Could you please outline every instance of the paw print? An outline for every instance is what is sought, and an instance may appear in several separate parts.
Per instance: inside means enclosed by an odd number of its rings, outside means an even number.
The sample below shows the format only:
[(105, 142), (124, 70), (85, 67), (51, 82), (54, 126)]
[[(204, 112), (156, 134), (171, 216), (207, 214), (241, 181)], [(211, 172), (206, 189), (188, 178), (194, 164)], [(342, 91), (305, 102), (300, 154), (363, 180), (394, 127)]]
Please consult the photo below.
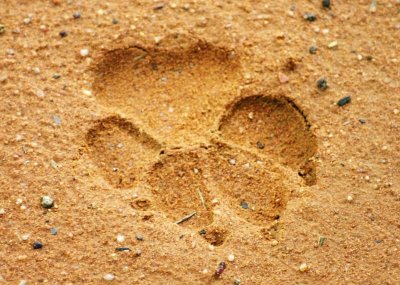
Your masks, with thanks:
[[(237, 215), (242, 221), (256, 226), (265, 227), (279, 220), (292, 196), (293, 185), (311, 185), (316, 183), (316, 173), (313, 158), (317, 150), (316, 139), (305, 116), (299, 107), (287, 97), (269, 93), (246, 95), (241, 94), (238, 87), (243, 84), (240, 57), (229, 49), (186, 37), (170, 36), (156, 46), (144, 47), (134, 46), (108, 52), (96, 67), (93, 87), (97, 100), (111, 115), (96, 122), (86, 135), (89, 155), (104, 177), (113, 187), (125, 189), (140, 185), (144, 190), (143, 196), (133, 201), (132, 206), (138, 210), (158, 212), (166, 216), (169, 221), (199, 232), (211, 244), (217, 246), (224, 244), (231, 229), (223, 219), (229, 219), (229, 215)], [(229, 209), (229, 214), (223, 213), (221, 209)]]

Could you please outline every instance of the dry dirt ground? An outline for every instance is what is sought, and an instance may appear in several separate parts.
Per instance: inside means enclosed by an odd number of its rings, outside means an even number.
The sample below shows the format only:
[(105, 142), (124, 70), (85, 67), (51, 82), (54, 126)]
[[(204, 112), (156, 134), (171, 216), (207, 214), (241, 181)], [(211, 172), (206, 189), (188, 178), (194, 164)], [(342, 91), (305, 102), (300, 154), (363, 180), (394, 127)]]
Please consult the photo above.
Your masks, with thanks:
[[(241, 1), (180, 0), (166, 1), (2, 0), (0, 6), (0, 246), (0, 284), (389, 284), (400, 284), (400, 67), (400, 2), (396, 0), (371, 2), (366, 0), (331, 0), (331, 9), (323, 8), (320, 0), (282, 1), (245, 0)], [(40, 201), (44, 194), (55, 200), (52, 209), (44, 209)], [(348, 95), (352, 101), (342, 107), (336, 103)], [(318, 88), (316, 81), (325, 78), (329, 88)], [(306, 12), (317, 16), (313, 22), (304, 18)], [(35, 241), (44, 245), (40, 250), (32, 248)], [(314, 54), (308, 50), (313, 46), (318, 48)]]

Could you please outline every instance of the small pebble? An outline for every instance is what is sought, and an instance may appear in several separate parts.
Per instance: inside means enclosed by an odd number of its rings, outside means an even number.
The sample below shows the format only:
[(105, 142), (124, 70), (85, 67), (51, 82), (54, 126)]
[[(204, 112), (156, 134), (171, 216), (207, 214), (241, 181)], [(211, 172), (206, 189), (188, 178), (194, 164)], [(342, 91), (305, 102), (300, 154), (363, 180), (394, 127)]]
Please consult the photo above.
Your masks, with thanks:
[(68, 32), (64, 31), (60, 31), (59, 34), (63, 39), (65, 37), (68, 36)]
[(200, 236), (201, 235), (205, 235), (206, 234), (206, 230), (204, 229), (203, 229), (199, 231)]
[(140, 234), (136, 234), (136, 239), (139, 241), (143, 241), (143, 236)]
[(249, 112), (248, 114), (248, 118), (251, 120), (254, 119), (254, 113), (253, 112)]
[(51, 197), (47, 196), (43, 196), (41, 199), (41, 204), (43, 208), (48, 209), (52, 208), (54, 205), (54, 201)]
[(40, 98), (44, 98), (45, 96), (45, 94), (43, 90), (39, 89), (37, 89), (36, 92), (36, 96)]
[(81, 16), (80, 12), (76, 12), (73, 14), (73, 18), (75, 19), (79, 19)]
[(119, 247), (115, 249), (117, 250), (115, 251), (120, 251), (118, 252), (125, 251), (130, 251), (130, 248), (126, 247)]
[(305, 272), (309, 270), (310, 269), (308, 265), (306, 263), (302, 263), (299, 267), (299, 271), (301, 272)]
[(361, 118), (360, 117), (359, 121), (361, 124), (365, 124), (366, 122), (366, 120)]
[(244, 201), (241, 202), (241, 207), (244, 209), (248, 209), (249, 207), (248, 203)]
[(165, 5), (164, 3), (159, 3), (155, 5), (153, 9), (156, 11), (159, 10), (163, 9)]
[(14, 55), (15, 53), (14, 49), (10, 48), (8, 49), (7, 50), (7, 54), (10, 55)]
[(5, 33), (6, 30), (4, 25), (0, 24), (0, 35), (4, 33)]
[(23, 21), (25, 25), (29, 25), (27, 24), (31, 23), (32, 20), (29, 16), (27, 19), (26, 17)]
[(234, 158), (230, 159), (229, 160), (229, 164), (234, 165), (236, 165), (236, 159), (232, 159)]
[(342, 98), (337, 102), (338, 107), (339, 106), (343, 106), (351, 102), (351, 98), (350, 96), (346, 96)]
[(89, 55), (89, 50), (87, 49), (81, 49), (80, 51), (80, 55), (83, 57), (85, 57)]
[(4, 208), (0, 208), (0, 216), (5, 214), (6, 213)]
[(54, 123), (58, 126), (62, 125), (61, 124), (61, 118), (59, 116), (55, 115), (52, 116)]
[(115, 277), (112, 273), (107, 273), (109, 274), (105, 274), (103, 277), (104, 280), (108, 281), (112, 281), (116, 278)]
[(140, 249), (136, 249), (135, 254), (137, 257), (141, 256), (142, 252)]
[(58, 229), (56, 228), (52, 228), (51, 227), (50, 232), (52, 235), (57, 235), (58, 233)]
[(231, 255), (228, 255), (228, 261), (233, 262), (235, 260), (235, 256), (233, 254), (229, 254)]
[(333, 49), (337, 47), (338, 46), (338, 42), (337, 41), (333, 41), (328, 44), (328, 48)]
[(312, 54), (316, 54), (317, 50), (317, 47), (313, 46), (312, 45), (309, 49), (309, 53)]
[(234, 281), (234, 285), (241, 285), (241, 281), (239, 279), (235, 279)]
[(272, 240), (271, 244), (273, 245), (271, 246), (277, 246), (279, 242), (276, 240)]
[(43, 248), (43, 244), (39, 241), (35, 241), (33, 244), (33, 249), (39, 249)]
[(289, 81), (289, 77), (286, 75), (282, 73), (279, 73), (278, 76), (280, 82), (283, 83), (287, 83)]
[(41, 68), (36, 67), (32, 68), (32, 71), (36, 74), (40, 74), (41, 70), (39, 69)]
[(323, 91), (327, 89), (328, 87), (327, 80), (324, 78), (319, 78), (321, 79), (317, 80), (317, 87), (321, 90)]
[(119, 20), (114, 18), (113, 20), (112, 18), (112, 24), (118, 24), (119, 22)]
[(311, 13), (307, 13), (304, 15), (304, 19), (306, 19), (308, 21), (312, 22), (316, 20), (317, 19), (315, 14)]
[(399, 114), (400, 112), (400, 110), (398, 109), (394, 109), (393, 112), (395, 115)]
[(331, 6), (330, 0), (322, 0), (322, 7), (325, 8), (330, 9), (330, 4)]
[(122, 234), (118, 234), (116, 238), (117, 241), (120, 242), (124, 242), (125, 240), (125, 236)]
[(257, 148), (262, 149), (264, 149), (265, 145), (265, 144), (259, 141), (257, 143)]
[(216, 277), (220, 277), (222, 273), (223, 273), (226, 268), (226, 263), (222, 261), (223, 262), (220, 262), (216, 271), (215, 274)]
[(346, 199), (348, 202), (352, 202), (353, 200), (353, 196), (352, 195), (348, 195)]
[(30, 238), (30, 234), (28, 233), (23, 234), (21, 235), (21, 239), (24, 241), (28, 240)]
[(52, 77), (54, 78), (52, 79), (57, 79), (61, 78), (61, 75), (58, 73), (54, 73)]
[(27, 285), (28, 284), (26, 280), (20, 280), (19, 285)]

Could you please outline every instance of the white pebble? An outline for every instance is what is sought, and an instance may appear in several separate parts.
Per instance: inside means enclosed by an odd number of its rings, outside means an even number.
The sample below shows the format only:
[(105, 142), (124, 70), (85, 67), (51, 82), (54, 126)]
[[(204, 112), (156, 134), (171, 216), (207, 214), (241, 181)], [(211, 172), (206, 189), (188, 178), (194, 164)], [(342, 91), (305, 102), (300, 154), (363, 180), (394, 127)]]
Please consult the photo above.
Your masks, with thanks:
[(107, 273), (109, 274), (105, 274), (103, 277), (104, 280), (108, 281), (112, 281), (116, 278), (115, 277), (112, 273)]
[(231, 262), (233, 262), (235, 258), (236, 257), (232, 254), (228, 255), (228, 260)]
[(80, 55), (83, 57), (85, 57), (89, 55), (89, 50), (87, 49), (81, 49), (80, 51)]
[(6, 213), (4, 208), (0, 208), (0, 215), (4, 215)]
[(36, 67), (32, 68), (32, 71), (36, 74), (40, 74), (41, 70), (39, 69), (41, 68)]
[(308, 265), (306, 263), (302, 263), (299, 267), (299, 271), (301, 272), (305, 272), (309, 270), (310, 269)]
[(229, 159), (229, 163), (232, 165), (236, 165), (236, 160), (232, 158), (233, 159)]
[(116, 240), (117, 238), (117, 241), (121, 243), (125, 241), (125, 236), (122, 234), (118, 234)]
[(23, 200), (22, 198), (17, 198), (16, 203), (18, 205), (22, 204)]
[(14, 55), (15, 53), (14, 49), (10, 48), (8, 49), (7, 50), (7, 54), (10, 55)]
[(36, 96), (40, 98), (41, 98), (45, 97), (45, 94), (43, 90), (39, 89), (37, 89), (36, 92)]
[(19, 285), (26, 285), (27, 283), (27, 281), (25, 280), (20, 280)]
[(348, 195), (347, 197), (347, 201), (350, 202), (354, 201), (353, 200), (353, 196), (352, 195)]
[(399, 114), (400, 112), (400, 110), (398, 109), (394, 109), (393, 112), (395, 115)]
[(22, 234), (21, 237), (22, 240), (25, 241), (29, 239), (30, 235), (29, 233), (24, 233), (26, 234)]
[(90, 90), (84, 89), (83, 92), (84, 95), (91, 96), (92, 94), (92, 92)]

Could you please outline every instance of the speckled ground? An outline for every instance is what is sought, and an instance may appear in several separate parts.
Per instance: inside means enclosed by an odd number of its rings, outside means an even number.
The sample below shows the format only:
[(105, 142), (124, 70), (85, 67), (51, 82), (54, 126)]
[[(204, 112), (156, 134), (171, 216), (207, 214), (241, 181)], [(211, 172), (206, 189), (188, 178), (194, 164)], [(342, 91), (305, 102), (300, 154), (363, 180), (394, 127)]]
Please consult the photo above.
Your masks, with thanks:
[[(290, 2), (286, 1), (149, 1), (2, 0), (0, 11), (0, 25), (6, 27), (0, 38), (0, 283), (11, 284), (400, 284), (400, 80), (400, 4), (398, 0), (378, 1), (376, 9), (371, 9), (369, 1), (331, 1), (331, 9), (323, 9), (319, 0)], [(50, 209), (41, 208), (40, 199), (45, 195), (52, 197), (56, 204)], [(315, 81), (321, 78), (327, 79), (327, 90), (319, 90)], [(338, 107), (337, 102), (346, 95), (351, 97), (351, 103)], [(302, 17), (307, 12), (316, 14), (316, 21), (310, 22)], [(222, 261), (227, 268), (216, 278), (215, 272)], [(43, 248), (33, 249), (34, 241), (41, 241)], [(315, 55), (308, 52), (311, 46), (318, 47)]]

